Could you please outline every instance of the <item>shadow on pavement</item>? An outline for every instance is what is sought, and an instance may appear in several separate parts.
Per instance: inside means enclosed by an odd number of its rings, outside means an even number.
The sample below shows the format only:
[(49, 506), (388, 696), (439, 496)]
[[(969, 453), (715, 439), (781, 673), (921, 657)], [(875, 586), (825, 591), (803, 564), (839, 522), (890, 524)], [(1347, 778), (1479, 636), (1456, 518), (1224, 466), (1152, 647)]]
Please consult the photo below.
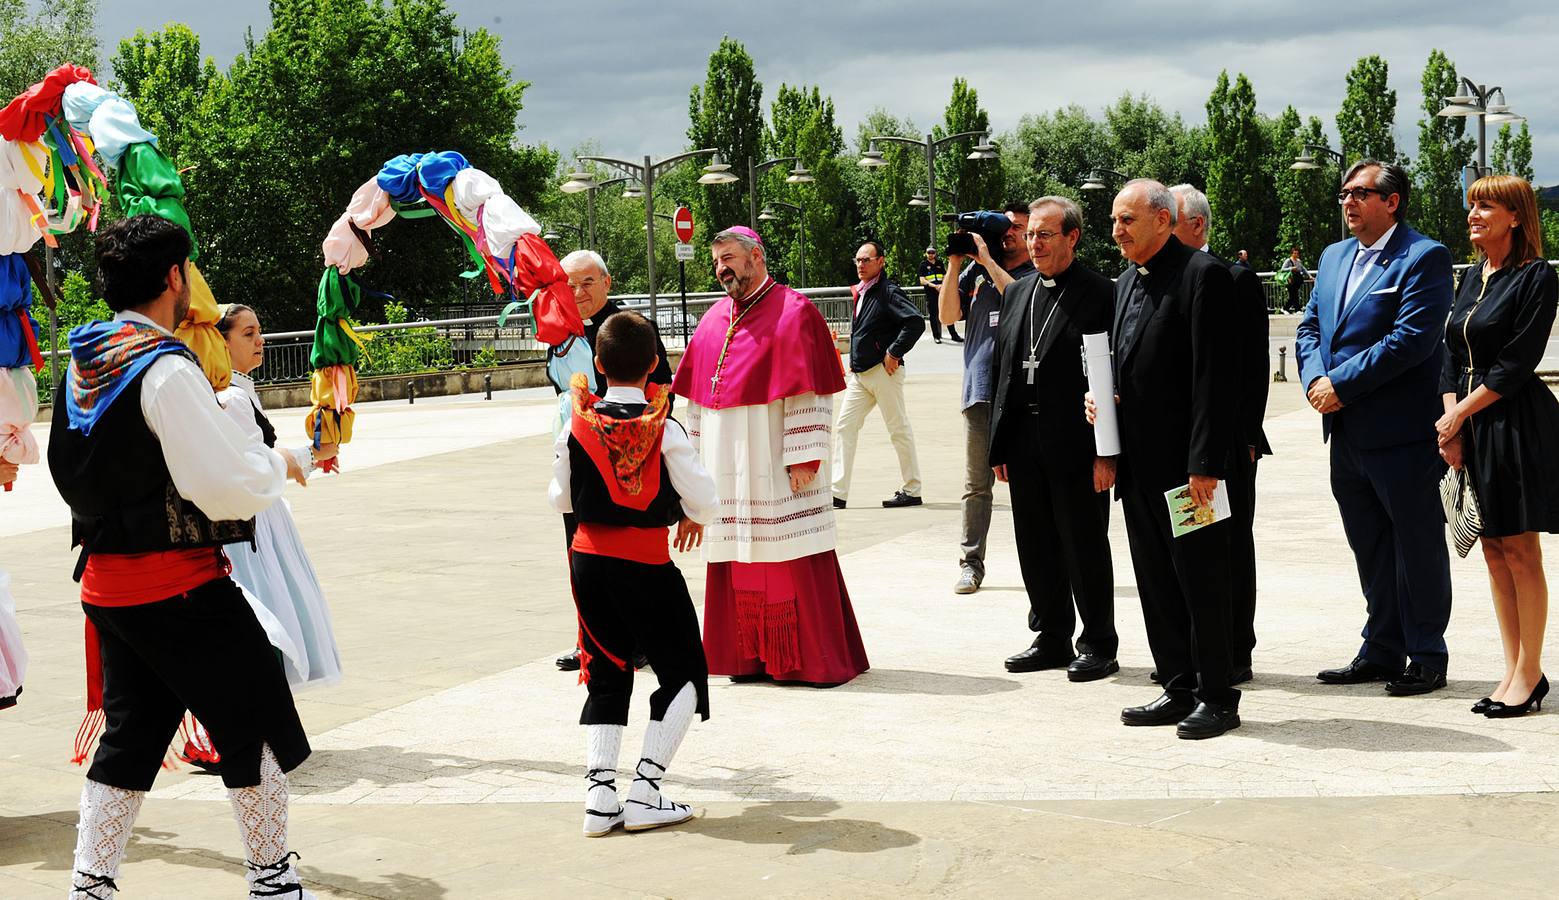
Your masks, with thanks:
[(703, 836), (751, 844), (789, 844), (786, 855), (803, 855), (825, 850), (846, 853), (872, 853), (920, 844), (921, 836), (871, 820), (829, 817), (839, 807), (833, 801), (807, 802), (762, 803), (744, 809), (740, 815), (697, 820), (696, 832)]
[[(1242, 691), (1279, 690), (1300, 695), (1337, 697), (1356, 696), (1385, 696), (1383, 682), (1375, 682), (1353, 685), (1332, 685), (1319, 682), (1312, 674), (1300, 674), (1263, 672), (1258, 658), (1254, 681), (1240, 686)], [(1491, 688), (1492, 681), (1451, 680), (1443, 689), (1424, 696), (1393, 698), (1404, 704), (1434, 703), (1441, 700), (1472, 701), (1486, 695)]]
[(1275, 743), (1317, 750), (1336, 749), (1366, 752), (1401, 753), (1497, 753), (1515, 750), (1511, 745), (1484, 734), (1451, 728), (1376, 720), (1334, 718), (1330, 719), (1295, 719), (1273, 722), (1245, 719), (1236, 734)]
[[(65, 893), (74, 861), (77, 811), (65, 811), (0, 819), (0, 867), (33, 864), (35, 870), (60, 872), (61, 893)], [(126, 866), (152, 861), (231, 873), (235, 893), (244, 885), (244, 861), (238, 857), (204, 848), (191, 848), (168, 843), (178, 837), (174, 833), (136, 825), (126, 856)], [(305, 886), (321, 885), (352, 894), (388, 900), (437, 900), (447, 896), (447, 891), (432, 879), (403, 873), (388, 873), (383, 880), (366, 880), (327, 871), (301, 862), (296, 863)], [(117, 879), (127, 894), (150, 897), (163, 896), (148, 878), (131, 870)], [(240, 843), (236, 825), (230, 825), (234, 847)], [(155, 820), (155, 812), (143, 812), (140, 821)], [(11, 835), (21, 833), (22, 840), (12, 840)]]
[(1019, 690), (1022, 686), (1020, 681), (1009, 678), (963, 675), (928, 671), (873, 668), (851, 682), (834, 689), (838, 693), (920, 694), (946, 696), (980, 696)]

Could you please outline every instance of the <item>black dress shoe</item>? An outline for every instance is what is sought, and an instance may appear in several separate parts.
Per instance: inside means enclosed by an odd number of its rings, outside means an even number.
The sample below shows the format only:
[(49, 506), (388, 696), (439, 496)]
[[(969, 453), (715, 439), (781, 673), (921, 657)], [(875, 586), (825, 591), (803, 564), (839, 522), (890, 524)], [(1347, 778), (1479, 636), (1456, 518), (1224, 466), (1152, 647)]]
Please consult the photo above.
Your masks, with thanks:
[(1031, 672), (1068, 667), (1077, 658), (1070, 649), (1060, 650), (1042, 649), (1037, 640), (1033, 646), (1005, 660), (1005, 667), (1008, 672), (1018, 673)]
[(1490, 697), (1483, 697), (1474, 704), (1471, 708), (1472, 713), (1480, 715), (1484, 714), (1494, 703)]
[(1446, 686), (1446, 678), (1444, 674), (1425, 669), (1419, 663), (1412, 663), (1407, 667), (1406, 671), (1386, 683), (1385, 688), (1386, 692), (1394, 696), (1413, 696), (1426, 694)]
[(910, 495), (902, 490), (896, 492), (892, 498), (882, 501), (883, 508), (897, 508), (919, 506), (923, 504), (922, 497)]
[(1068, 680), (1072, 682), (1085, 682), (1097, 680), (1104, 678), (1119, 671), (1118, 661), (1114, 658), (1106, 658), (1097, 654), (1083, 653), (1070, 663), (1067, 669)]
[(579, 653), (577, 647), (562, 656), (558, 657), (555, 661), (557, 668), (562, 671), (578, 671), (580, 668)]
[(1233, 673), (1230, 678), (1230, 686), (1236, 686), (1253, 680), (1253, 668), (1247, 667)]
[(1401, 675), (1402, 672), (1369, 661), (1360, 656), (1341, 668), (1323, 670), (1317, 673), (1316, 677), (1320, 682), (1337, 685), (1346, 685), (1366, 683), (1374, 681), (1388, 681)]
[(1162, 684), (1162, 680), (1158, 672), (1155, 670), (1150, 672), (1149, 679), (1152, 684)]
[(836, 497), (832, 500), (834, 509), (847, 509), (847, 501)]
[(642, 669), (649, 665), (649, 661), (646, 655), (641, 652), (635, 654), (633, 658), (633, 662), (635, 669)]
[(1146, 726), (1175, 725), (1192, 713), (1197, 706), (1189, 695), (1177, 696), (1165, 692), (1157, 699), (1143, 706), (1129, 707), (1122, 710), (1121, 717), (1123, 724), (1130, 726)]
[(766, 672), (753, 673), (729, 676), (729, 681), (734, 684), (772, 682), (774, 678)]
[(1178, 723), (1176, 732), (1180, 739), (1197, 740), (1219, 736), (1241, 725), (1236, 706), (1224, 706), (1203, 702), (1197, 704), (1193, 712)]

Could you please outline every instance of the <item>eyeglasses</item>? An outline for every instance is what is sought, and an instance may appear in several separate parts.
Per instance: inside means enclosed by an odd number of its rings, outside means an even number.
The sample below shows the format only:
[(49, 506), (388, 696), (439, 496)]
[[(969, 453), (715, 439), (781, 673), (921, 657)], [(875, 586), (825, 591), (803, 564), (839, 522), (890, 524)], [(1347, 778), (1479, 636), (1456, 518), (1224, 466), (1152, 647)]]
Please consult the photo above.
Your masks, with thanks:
[(1028, 238), (1035, 240), (1042, 243), (1045, 243), (1057, 237), (1061, 236), (1061, 232), (1039, 231), (1026, 232)]
[(859, 265), (880, 259), (880, 257), (873, 256), (871, 257), (854, 257), (854, 264)]
[(578, 290), (582, 288), (587, 290), (592, 289), (597, 284), (597, 280), (592, 277), (577, 282), (573, 281), (568, 281), (568, 287), (572, 290)]
[(1337, 195), (1337, 200), (1340, 205), (1346, 203), (1350, 198), (1358, 202), (1363, 202), (1372, 194), (1380, 195), (1383, 199), (1389, 196), (1388, 192), (1373, 188), (1359, 188), (1341, 190)]

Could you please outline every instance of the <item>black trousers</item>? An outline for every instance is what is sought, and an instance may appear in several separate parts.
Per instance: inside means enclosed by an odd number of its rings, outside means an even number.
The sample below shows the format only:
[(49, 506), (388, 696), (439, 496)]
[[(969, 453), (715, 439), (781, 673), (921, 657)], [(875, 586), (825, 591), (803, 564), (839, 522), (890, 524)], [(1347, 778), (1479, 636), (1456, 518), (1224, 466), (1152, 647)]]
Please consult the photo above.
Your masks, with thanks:
[(1237, 705), (1240, 692), (1229, 685), (1231, 673), (1229, 645), (1231, 534), (1234, 521), (1219, 522), (1178, 538), (1173, 538), (1164, 493), (1133, 484), (1121, 493), (1133, 565), (1150, 647), (1165, 692), (1193, 694), (1197, 700), (1220, 705)]
[(1019, 565), (1030, 603), (1029, 630), (1039, 633), (1044, 650), (1071, 652), (1073, 632), (1080, 616), (1083, 626), (1076, 645), (1077, 652), (1115, 658), (1119, 640), (1113, 620), (1113, 569), (1108, 535), (1109, 493), (1093, 491), (1093, 453), (1090, 447), (1068, 447), (1045, 441), (1040, 418), (1018, 412), (1021, 417), (1007, 468)]
[(940, 341), (942, 334), (942, 326), (939, 313), (939, 304), (938, 293), (923, 289), (930, 329), (935, 340)]
[(308, 757), (310, 749), (278, 656), (239, 588), (225, 575), (182, 595), (147, 604), (121, 607), (82, 606), (100, 636), (106, 726), (88, 774), (89, 779), (126, 790), (149, 791), (186, 709), (207, 729), (222, 761), (221, 778), (230, 789), (258, 786), (261, 746), (268, 743), (283, 771), (292, 771)]
[(1231, 474), (1228, 483), (1231, 513), (1231, 587), (1230, 644), (1231, 666), (1235, 672), (1252, 666), (1252, 656), (1257, 640), (1254, 629), (1257, 583), (1253, 531), (1257, 461), (1250, 460), (1247, 453), (1240, 471)]
[(579, 724), (627, 724), (635, 672), (632, 661), (635, 648), (645, 653), (660, 685), (650, 698), (650, 717), (655, 720), (663, 719), (666, 708), (686, 684), (693, 684), (698, 698), (697, 709), (703, 719), (708, 719), (708, 671), (697, 617), (684, 579), (673, 562), (655, 565), (573, 551), (571, 561), (574, 591), (582, 628), (581, 645), (588, 694)]

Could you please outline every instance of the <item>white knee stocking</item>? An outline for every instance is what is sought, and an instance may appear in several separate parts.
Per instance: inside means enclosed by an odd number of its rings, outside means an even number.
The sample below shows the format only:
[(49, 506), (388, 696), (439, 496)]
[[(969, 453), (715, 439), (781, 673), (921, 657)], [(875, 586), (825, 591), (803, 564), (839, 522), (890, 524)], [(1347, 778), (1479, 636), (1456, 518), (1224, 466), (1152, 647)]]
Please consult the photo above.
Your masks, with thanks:
[(77, 844), (74, 857), (74, 870), (70, 900), (111, 900), (117, 888), (113, 882), (131, 836), (134, 822), (141, 808), (146, 793), (113, 787), (87, 779), (81, 794)]
[(644, 745), (627, 801), (649, 807), (661, 807), (660, 784), (690, 725), (697, 702), (697, 695), (693, 685), (689, 683), (683, 687), (670, 704), (661, 720), (650, 720), (646, 732)]
[(616, 791), (615, 780), (624, 726), (610, 724), (594, 724), (586, 726), (587, 742), (587, 787), (585, 833), (594, 836), (609, 831), (620, 820), (621, 810)]
[(261, 750), (259, 786), (229, 789), (229, 795), (246, 851), (251, 897), (292, 896), (309, 896), (298, 888), (299, 879), (290, 861), (294, 855), (288, 852), (288, 798), (287, 781), (271, 748), (265, 744)]

